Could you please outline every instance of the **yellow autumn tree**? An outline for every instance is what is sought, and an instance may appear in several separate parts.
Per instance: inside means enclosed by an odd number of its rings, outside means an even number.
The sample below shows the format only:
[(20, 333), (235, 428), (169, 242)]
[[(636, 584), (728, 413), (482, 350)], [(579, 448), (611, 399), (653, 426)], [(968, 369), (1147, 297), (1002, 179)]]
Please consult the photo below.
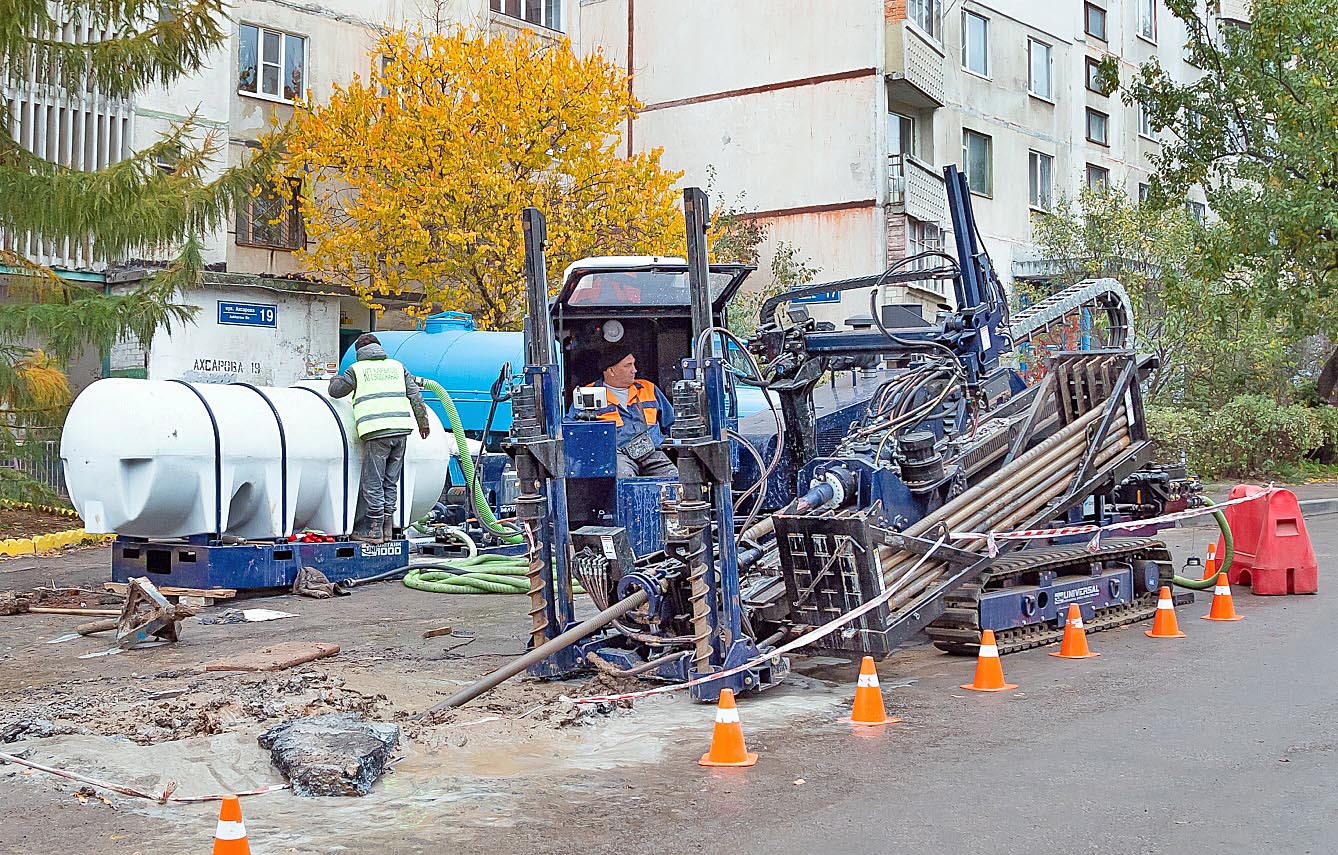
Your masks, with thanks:
[(510, 36), (419, 31), (385, 33), (372, 55), (370, 74), (336, 90), (328, 102), (299, 109), (286, 137), (290, 157), (283, 174), (304, 176), (302, 207), (310, 245), (300, 256), (307, 271), (348, 285), (369, 304), (384, 296), (421, 292), (420, 312), (435, 303), (472, 314), (484, 328), (516, 328), (524, 315), (523, 244), (518, 215), (529, 205), (547, 215), (549, 278), (555, 287), (565, 265), (587, 255), (666, 254), (683, 245), (682, 224), (673, 187), (680, 174), (662, 169), (659, 149), (626, 157), (619, 154), (622, 128), (640, 105), (629, 95), (626, 75), (599, 55), (577, 56), (567, 41), (548, 43), (530, 35)]

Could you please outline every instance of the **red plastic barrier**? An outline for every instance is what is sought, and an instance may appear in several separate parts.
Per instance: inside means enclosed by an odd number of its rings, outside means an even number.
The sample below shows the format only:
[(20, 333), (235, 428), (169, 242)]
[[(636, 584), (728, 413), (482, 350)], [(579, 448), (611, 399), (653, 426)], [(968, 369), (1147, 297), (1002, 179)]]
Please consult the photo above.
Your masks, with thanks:
[[(1230, 585), (1248, 585), (1255, 595), (1312, 594), (1317, 592), (1318, 573), (1317, 562), (1295, 493), (1282, 489), (1274, 489), (1273, 493), (1265, 498), (1228, 507), (1223, 511), (1233, 535), (1235, 555), (1228, 574)], [(1230, 499), (1266, 493), (1265, 488), (1249, 485), (1238, 485), (1231, 490)], [(1218, 555), (1225, 555), (1225, 543), (1219, 540)]]

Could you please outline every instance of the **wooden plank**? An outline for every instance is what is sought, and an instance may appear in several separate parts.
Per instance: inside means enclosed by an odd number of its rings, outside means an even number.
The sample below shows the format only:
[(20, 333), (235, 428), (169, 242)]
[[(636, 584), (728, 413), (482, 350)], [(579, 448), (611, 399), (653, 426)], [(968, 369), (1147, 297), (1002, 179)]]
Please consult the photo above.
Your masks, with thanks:
[(40, 607), (34, 606), (27, 609), (29, 613), (86, 616), (119, 616), (122, 610), (118, 609), (113, 610), (103, 609), (70, 608), (50, 607)]
[[(165, 596), (190, 597), (201, 597), (217, 599), (223, 599), (234, 598), (237, 593), (236, 589), (217, 588), (205, 589), (165, 586), (156, 586), (159, 592)], [(104, 589), (112, 593), (125, 594), (128, 587), (127, 583), (105, 582)]]
[(331, 643), (313, 642), (285, 642), (258, 650), (243, 653), (205, 665), (205, 671), (275, 671), (334, 655), (340, 652), (339, 646)]

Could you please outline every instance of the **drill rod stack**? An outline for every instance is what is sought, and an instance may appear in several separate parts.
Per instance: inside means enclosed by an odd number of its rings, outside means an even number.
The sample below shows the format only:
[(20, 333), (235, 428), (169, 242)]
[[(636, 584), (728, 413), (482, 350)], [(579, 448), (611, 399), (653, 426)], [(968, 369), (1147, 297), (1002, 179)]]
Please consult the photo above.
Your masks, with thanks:
[[(950, 532), (1013, 531), (1049, 506), (1066, 495), (1088, 449), (1088, 434), (1106, 410), (1100, 406), (1077, 419), (970, 490), (905, 530), (908, 536), (932, 536), (931, 531), (944, 524)], [(889, 602), (889, 610), (896, 611), (938, 581), (947, 568), (947, 563), (931, 559), (912, 572), (918, 556), (896, 548), (882, 546), (877, 553), (885, 584), (896, 592)], [(1104, 443), (1094, 459), (1097, 469), (1108, 466), (1131, 447), (1126, 415), (1120, 414), (1112, 420)], [(968, 552), (979, 552), (986, 544), (977, 539), (958, 547)]]

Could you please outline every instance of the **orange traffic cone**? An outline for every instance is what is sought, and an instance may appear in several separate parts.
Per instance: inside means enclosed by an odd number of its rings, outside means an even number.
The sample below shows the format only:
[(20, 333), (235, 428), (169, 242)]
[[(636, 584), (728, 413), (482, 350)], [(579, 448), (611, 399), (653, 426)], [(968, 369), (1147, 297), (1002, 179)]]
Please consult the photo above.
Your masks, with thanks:
[(1205, 573), (1201, 580), (1208, 580), (1216, 577), (1218, 570), (1216, 555), (1217, 546), (1216, 542), (1210, 542), (1207, 547), (1207, 556), (1205, 566)]
[(223, 798), (215, 835), (213, 855), (250, 855), (251, 852), (247, 838), (239, 801), (236, 796), (229, 795)]
[(859, 725), (879, 725), (897, 723), (901, 718), (887, 716), (878, 680), (873, 658), (865, 655), (862, 661), (855, 694), (852, 715), (844, 720)]
[(758, 754), (747, 752), (732, 689), (722, 689), (719, 698), (716, 718), (710, 751), (699, 759), (699, 765), (708, 766), (742, 767), (755, 765)]
[(1161, 586), (1159, 593), (1159, 597), (1152, 630), (1144, 632), (1148, 636), (1154, 638), (1183, 638), (1187, 635), (1179, 630), (1169, 586)]
[(1005, 683), (994, 634), (992, 630), (986, 628), (982, 633), (979, 649), (977, 665), (973, 683), (961, 685), (963, 689), (986, 692), (995, 692), (1015, 689), (1018, 685)]
[(1201, 619), (1217, 621), (1235, 621), (1242, 620), (1244, 616), (1236, 615), (1226, 573), (1222, 573), (1217, 576), (1216, 584), (1209, 614)]
[(1085, 635), (1085, 631), (1081, 615), (1081, 608), (1076, 604), (1070, 604), (1060, 650), (1049, 654), (1055, 657), (1071, 659), (1079, 659), (1094, 658), (1101, 654), (1089, 651)]

